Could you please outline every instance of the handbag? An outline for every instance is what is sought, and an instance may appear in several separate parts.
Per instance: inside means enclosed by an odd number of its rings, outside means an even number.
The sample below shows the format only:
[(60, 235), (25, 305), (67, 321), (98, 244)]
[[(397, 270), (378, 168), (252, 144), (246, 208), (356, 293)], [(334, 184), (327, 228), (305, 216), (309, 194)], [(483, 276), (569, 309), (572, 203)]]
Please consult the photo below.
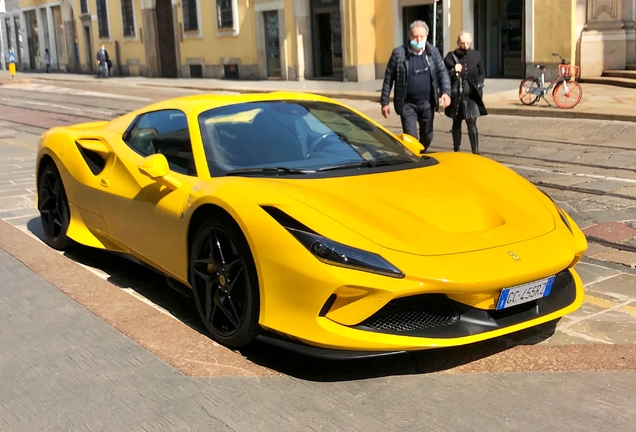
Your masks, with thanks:
[[(463, 80), (455, 70), (456, 80), (452, 83), (451, 88), (451, 99), (458, 97), (460, 97), (463, 93)], [(455, 62), (455, 65), (459, 64), (459, 60), (456, 55), (452, 52), (452, 56)]]

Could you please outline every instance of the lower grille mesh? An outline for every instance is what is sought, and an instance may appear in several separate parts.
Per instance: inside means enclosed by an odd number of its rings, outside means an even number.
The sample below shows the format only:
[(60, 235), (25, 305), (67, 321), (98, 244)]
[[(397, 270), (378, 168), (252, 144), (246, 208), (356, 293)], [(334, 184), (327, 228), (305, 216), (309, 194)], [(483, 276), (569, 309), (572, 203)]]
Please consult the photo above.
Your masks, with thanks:
[(359, 325), (376, 330), (401, 332), (452, 325), (459, 321), (460, 317), (452, 302), (447, 296), (440, 294), (426, 294), (392, 300), (385, 307)]
[(571, 273), (567, 268), (557, 274), (551, 290), (551, 294), (555, 294), (563, 290), (567, 287), (573, 282), (573, 278)]

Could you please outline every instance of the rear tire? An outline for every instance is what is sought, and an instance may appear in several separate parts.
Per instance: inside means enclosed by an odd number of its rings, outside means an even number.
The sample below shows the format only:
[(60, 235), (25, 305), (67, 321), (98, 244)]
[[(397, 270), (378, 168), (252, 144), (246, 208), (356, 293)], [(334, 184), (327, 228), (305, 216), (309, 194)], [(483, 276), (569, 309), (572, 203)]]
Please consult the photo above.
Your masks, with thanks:
[(72, 246), (74, 243), (67, 235), (68, 228), (70, 220), (70, 211), (68, 201), (59, 171), (53, 163), (49, 163), (41, 169), (38, 179), (38, 209), (40, 213), (43, 228), (45, 236), (45, 242), (50, 246), (58, 250), (65, 250)]
[(566, 90), (564, 80), (557, 85), (555, 87), (553, 91), (553, 100), (557, 106), (563, 109), (569, 109), (574, 107), (582, 100), (582, 88), (578, 82), (574, 81), (568, 81), (567, 84), (568, 89)]
[(522, 81), (519, 87), (519, 98), (522, 104), (530, 106), (537, 102), (541, 96), (531, 93), (540, 87), (539, 83), (537, 79), (533, 77), (528, 77)]
[(249, 245), (240, 228), (232, 218), (226, 215), (211, 215), (198, 227), (191, 246), (189, 267), (191, 283), (196, 306), (203, 323), (213, 339), (228, 347), (237, 348), (250, 344), (260, 331), (259, 321), (260, 301), (258, 281), (256, 269)]

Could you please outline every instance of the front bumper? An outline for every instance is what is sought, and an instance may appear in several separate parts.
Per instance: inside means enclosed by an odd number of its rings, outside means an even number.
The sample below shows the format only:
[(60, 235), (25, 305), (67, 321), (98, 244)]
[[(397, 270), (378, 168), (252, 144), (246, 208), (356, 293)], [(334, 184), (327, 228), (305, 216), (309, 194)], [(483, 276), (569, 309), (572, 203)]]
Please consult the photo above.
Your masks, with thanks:
[[(419, 256), (383, 249), (379, 251), (368, 245), (345, 239), (344, 243), (379, 254), (403, 271), (406, 277), (399, 279), (328, 265), (316, 259), (280, 225), (274, 222), (265, 229), (251, 232), (250, 238), (259, 276), (261, 307), (259, 322), (264, 329), (296, 344), (335, 350), (376, 352), (408, 351), (467, 344), (500, 336), (552, 321), (577, 309), (583, 302), (583, 284), (573, 268), (585, 249), (585, 241), (581, 242), (564, 226), (545, 235), (520, 243), (455, 255)], [(395, 331), (374, 327), (368, 323), (393, 302), (409, 302), (419, 296), (434, 296), (444, 297), (453, 311), (450, 320), (444, 325), (427, 326)], [(535, 302), (500, 312), (494, 310), (501, 290), (564, 272), (567, 279), (563, 289)], [(262, 227), (273, 219), (260, 220)], [(512, 259), (510, 251), (521, 259)]]
[(453, 300), (442, 294), (426, 294), (396, 299), (361, 324), (352, 327), (360, 330), (388, 334), (424, 338), (459, 338), (484, 333), (522, 323), (560, 311), (573, 303), (576, 299), (576, 286), (571, 272), (567, 269), (557, 274), (550, 295), (536, 300), (500, 310), (483, 310)]
[(301, 336), (286, 335), (278, 330), (276, 337), (266, 336), (260, 340), (294, 351), (315, 357), (333, 359), (350, 359), (372, 357), (428, 349), (458, 346), (482, 341), (534, 327), (557, 319), (578, 309), (583, 302), (583, 283), (574, 269), (565, 269), (567, 283), (546, 297), (500, 311), (479, 309), (451, 300), (459, 317), (447, 325), (401, 331), (380, 330), (368, 327), (365, 323), (348, 327), (323, 316), (318, 317), (317, 324), (320, 329), (308, 333), (313, 339), (308, 339)]

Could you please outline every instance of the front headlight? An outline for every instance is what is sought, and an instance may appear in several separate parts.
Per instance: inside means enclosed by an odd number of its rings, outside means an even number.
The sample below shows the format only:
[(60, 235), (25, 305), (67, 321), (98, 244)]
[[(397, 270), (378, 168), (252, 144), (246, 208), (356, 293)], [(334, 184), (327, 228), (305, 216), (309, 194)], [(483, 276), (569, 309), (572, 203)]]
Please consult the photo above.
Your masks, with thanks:
[(543, 191), (539, 189), (553, 204), (555, 207), (561, 219), (568, 229), (572, 232), (572, 229), (569, 223), (565, 213), (559, 206), (548, 194)]
[(317, 234), (304, 231), (288, 227), (285, 228), (318, 259), (323, 262), (332, 265), (374, 273), (396, 278), (403, 278), (405, 274), (379, 255), (344, 245), (328, 239)]

